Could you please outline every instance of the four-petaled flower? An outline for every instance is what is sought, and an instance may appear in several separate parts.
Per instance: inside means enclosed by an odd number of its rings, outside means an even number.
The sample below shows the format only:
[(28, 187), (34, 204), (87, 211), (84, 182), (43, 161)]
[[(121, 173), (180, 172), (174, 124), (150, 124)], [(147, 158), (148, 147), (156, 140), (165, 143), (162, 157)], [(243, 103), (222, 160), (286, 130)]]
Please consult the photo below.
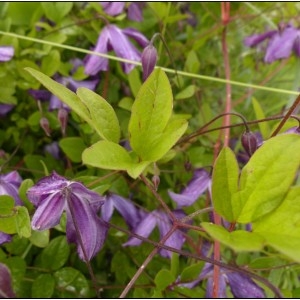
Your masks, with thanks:
[(107, 227), (101, 219), (97, 216), (97, 212), (106, 199), (95, 192), (89, 190), (82, 184), (78, 182), (68, 180), (54, 172), (51, 175), (43, 178), (27, 191), (28, 198), (37, 208), (31, 222), (33, 230), (46, 230), (59, 224), (62, 213), (66, 210), (67, 219), (66, 230), (66, 234), (68, 242), (76, 244), (78, 253), (81, 259), (85, 261), (90, 259), (98, 253), (103, 246), (107, 231)]
[(264, 60), (267, 63), (271, 63), (276, 60), (282, 59), (290, 56), (294, 52), (300, 58), (300, 30), (296, 28), (290, 24), (288, 24), (277, 30), (268, 31), (262, 34), (256, 34), (245, 38), (244, 42), (246, 46), (250, 47), (254, 47), (258, 45), (264, 41), (270, 39), (266, 49)]
[[(134, 45), (130, 42), (128, 37), (132, 38), (140, 45), (144, 48), (149, 44), (148, 39), (142, 34), (138, 31), (132, 28), (121, 29), (114, 25), (111, 24), (104, 27), (97, 41), (94, 51), (100, 53), (105, 54), (109, 51), (114, 50), (117, 56), (126, 59), (134, 61), (141, 61), (141, 54)], [(100, 71), (108, 71), (108, 59), (106, 58), (95, 55), (88, 55), (85, 60), (85, 73), (89, 75), (96, 75)], [(122, 66), (125, 73), (129, 73), (135, 66), (135, 65), (128, 63), (122, 63)]]
[[(135, 234), (142, 236), (146, 238), (149, 236), (156, 226), (158, 227), (160, 234), (160, 240), (164, 237), (172, 227), (172, 223), (170, 219), (166, 213), (162, 211), (158, 210), (154, 210), (144, 217), (142, 221), (138, 224), (134, 230)], [(166, 241), (164, 244), (165, 245), (173, 248), (180, 249), (185, 241), (185, 237), (182, 231), (176, 230)], [(122, 245), (125, 246), (137, 246), (141, 244), (143, 240), (133, 237), (131, 237), (127, 242)], [(161, 248), (160, 252), (161, 256), (171, 258), (172, 252)], [(173, 211), (176, 218), (180, 219), (185, 216), (184, 212), (180, 210)]]

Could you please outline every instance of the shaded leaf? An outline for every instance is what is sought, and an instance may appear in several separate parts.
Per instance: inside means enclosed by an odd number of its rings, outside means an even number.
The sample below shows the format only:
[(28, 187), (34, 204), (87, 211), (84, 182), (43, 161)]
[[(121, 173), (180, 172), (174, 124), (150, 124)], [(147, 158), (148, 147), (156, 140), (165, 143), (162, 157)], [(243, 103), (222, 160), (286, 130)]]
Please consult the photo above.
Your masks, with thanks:
[(32, 298), (51, 298), (53, 294), (55, 285), (55, 281), (53, 276), (50, 274), (41, 274), (35, 279), (32, 285)]
[(59, 141), (59, 145), (60, 147), (67, 156), (72, 162), (81, 162), (81, 159), (82, 153), (86, 147), (85, 143), (84, 143), (82, 138), (78, 137), (65, 137), (67, 138), (63, 138)]

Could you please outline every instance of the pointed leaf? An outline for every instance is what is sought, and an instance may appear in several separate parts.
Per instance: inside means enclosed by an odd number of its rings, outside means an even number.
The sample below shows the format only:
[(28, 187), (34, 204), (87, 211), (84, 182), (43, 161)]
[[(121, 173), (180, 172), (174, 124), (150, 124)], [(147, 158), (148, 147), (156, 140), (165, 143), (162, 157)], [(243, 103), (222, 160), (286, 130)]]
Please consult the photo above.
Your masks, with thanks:
[(294, 180), (296, 173), (299, 168), (300, 160), (300, 136), (296, 134), (283, 134), (270, 139), (267, 141), (256, 151), (242, 171), (240, 179), (240, 198), (242, 209), (237, 222), (246, 223), (254, 221), (272, 211), (280, 205)]
[(103, 139), (117, 143), (119, 142), (120, 136), (120, 129), (119, 122), (116, 115), (114, 110), (110, 104), (103, 98), (89, 89), (83, 87), (79, 87), (77, 91), (77, 95), (86, 106), (89, 111), (91, 119), (93, 123), (94, 128), (97, 128), (97, 131)]
[(139, 155), (142, 160), (147, 160), (147, 157), (152, 150), (153, 146), (157, 143), (158, 137), (162, 134), (168, 123), (172, 113), (173, 99), (171, 88), (166, 74), (161, 69), (155, 69), (142, 86), (139, 91), (135, 101), (132, 107), (132, 112), (129, 124), (130, 142), (132, 149)]
[(72, 162), (81, 162), (81, 157), (82, 153), (86, 147), (82, 138), (80, 137), (65, 137), (67, 138), (63, 138), (59, 141), (59, 145), (60, 147), (67, 156)]
[(126, 170), (131, 166), (132, 162), (131, 158), (128, 152), (121, 146), (115, 143), (108, 141), (99, 141), (83, 151), (82, 157), (83, 163), (96, 167), (105, 169), (116, 170)]
[(219, 241), (223, 244), (227, 246), (236, 251), (258, 251), (263, 247), (264, 243), (264, 238), (260, 234), (256, 233), (239, 230), (233, 231), (234, 232), (229, 232), (223, 227), (212, 223), (202, 222), (201, 225), (209, 235), (210, 235), (215, 239)]
[(233, 152), (230, 148), (226, 147), (222, 149), (217, 158), (213, 169), (212, 180), (212, 200), (214, 208), (218, 213), (228, 221), (231, 222), (235, 221), (237, 216), (240, 209), (239, 200), (237, 196), (238, 186), (238, 182), (239, 170), (237, 161)]
[(299, 262), (300, 262), (300, 190), (300, 186), (296, 186), (291, 188), (284, 200), (278, 208), (271, 213), (253, 223), (253, 231), (261, 235), (266, 239), (267, 243), (282, 253)]
[(24, 69), (26, 70), (37, 80), (41, 83), (50, 91), (71, 108), (82, 118), (87, 122), (91, 123), (91, 121), (88, 110), (75, 93), (74, 93), (61, 84), (58, 83), (46, 75), (34, 69), (28, 67)]
[[(254, 110), (256, 118), (257, 119), (264, 119), (265, 117), (265, 115), (261, 106), (258, 101), (254, 98), (252, 98), (252, 103)], [(258, 123), (259, 128), (262, 135), (263, 139), (267, 139), (270, 135), (270, 127), (268, 123), (269, 122), (262, 122)]]

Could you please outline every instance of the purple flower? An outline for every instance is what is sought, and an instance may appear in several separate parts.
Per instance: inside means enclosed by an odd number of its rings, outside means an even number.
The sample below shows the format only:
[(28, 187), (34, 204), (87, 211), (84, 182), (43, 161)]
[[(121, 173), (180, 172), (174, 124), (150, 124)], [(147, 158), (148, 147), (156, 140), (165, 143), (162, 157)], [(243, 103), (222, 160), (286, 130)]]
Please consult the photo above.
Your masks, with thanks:
[(44, 147), (44, 151), (47, 152), (56, 159), (59, 160), (61, 159), (60, 155), (60, 151), (58, 142), (54, 141), (56, 142), (53, 142), (49, 144)]
[(5, 233), (0, 231), (0, 245), (4, 243), (10, 242), (11, 240), (11, 235)]
[(1, 62), (5, 62), (11, 60), (14, 54), (14, 48), (11, 46), (1, 46), (0, 49), (0, 60)]
[(293, 51), (296, 55), (300, 57), (300, 30), (296, 28), (290, 24), (288, 24), (282, 29), (278, 29), (277, 31), (273, 30), (259, 35), (256, 34), (248, 37), (244, 40), (245, 46), (253, 47), (258, 45), (267, 39), (270, 39), (267, 46), (265, 55), (264, 60), (266, 63), (270, 63), (276, 60), (282, 59), (290, 56)]
[(11, 273), (8, 267), (4, 264), (0, 263), (0, 298), (16, 298), (16, 296), (12, 288), (12, 280)]
[[(126, 3), (124, 2), (100, 2), (101, 7), (102, 6), (105, 13), (111, 16), (115, 16), (120, 14), (124, 11)], [(132, 20), (133, 21), (138, 21), (138, 22), (142, 21), (143, 17), (142, 18), (141, 4), (143, 3), (132, 3), (128, 6), (127, 13), (128, 19)]]
[[(162, 211), (158, 210), (154, 210), (146, 216), (143, 219), (136, 227), (134, 230), (134, 233), (142, 236), (147, 238), (157, 225), (160, 233), (160, 239), (162, 239), (172, 227), (171, 221), (166, 213)], [(180, 250), (185, 240), (184, 234), (180, 230), (176, 230), (167, 240), (164, 244), (167, 246), (172, 247)], [(135, 237), (131, 237), (127, 242), (122, 245), (125, 246), (136, 246), (141, 245), (142, 241)], [(164, 257), (171, 258), (173, 252), (163, 249), (158, 252)], [(181, 218), (185, 216), (184, 212), (180, 210), (173, 211), (177, 218)]]
[[(33, 230), (43, 230), (51, 228), (59, 224), (60, 218), (63, 212), (66, 211), (67, 218), (66, 233), (68, 242), (77, 244), (77, 252), (82, 260), (90, 259), (97, 254), (102, 247), (107, 233), (107, 228), (102, 221), (97, 215), (97, 211), (104, 202), (105, 198), (94, 192), (89, 190), (81, 183), (74, 181), (70, 181), (54, 172), (51, 175), (43, 178), (27, 191), (28, 198), (37, 208), (31, 222)], [(80, 239), (85, 248), (86, 258), (81, 246)], [(77, 234), (76, 228), (79, 230), (80, 238)]]
[(14, 200), (16, 205), (21, 205), (23, 204), (19, 196), (18, 190), (22, 182), (22, 178), (21, 177), (17, 171), (13, 171), (4, 175), (0, 175), (0, 195), (8, 195), (15, 199)]
[(139, 2), (132, 2), (128, 7), (127, 15), (129, 20), (140, 22), (143, 20), (142, 11), (142, 5), (145, 3)]
[[(134, 45), (130, 42), (128, 37), (135, 39), (137, 43), (143, 47), (147, 46), (149, 42), (147, 38), (135, 29), (129, 28), (125, 29), (121, 29), (114, 25), (106, 25), (103, 29), (97, 41), (94, 51), (105, 54), (109, 51), (114, 50), (117, 56), (126, 59), (136, 61), (141, 61), (141, 54)], [(85, 73), (89, 75), (96, 75), (100, 71), (104, 71), (108, 70), (108, 59), (94, 55), (88, 55), (85, 60)], [(122, 67), (125, 73), (129, 73), (135, 66), (135, 65), (127, 63), (122, 63)]]
[(188, 206), (192, 205), (199, 197), (201, 195), (210, 187), (211, 181), (209, 173), (204, 169), (200, 168), (202, 169), (196, 169), (191, 180), (188, 183), (186, 187), (182, 190), (180, 194), (175, 193), (169, 190), (168, 193), (172, 200), (176, 202), (179, 208), (181, 207)]
[(142, 211), (136, 208), (129, 200), (122, 197), (118, 195), (111, 193), (107, 195), (106, 200), (102, 206), (101, 209), (101, 214), (102, 218), (104, 221), (109, 222), (112, 216), (114, 208), (120, 213), (130, 228), (135, 228), (140, 221), (143, 216), (144, 216)]

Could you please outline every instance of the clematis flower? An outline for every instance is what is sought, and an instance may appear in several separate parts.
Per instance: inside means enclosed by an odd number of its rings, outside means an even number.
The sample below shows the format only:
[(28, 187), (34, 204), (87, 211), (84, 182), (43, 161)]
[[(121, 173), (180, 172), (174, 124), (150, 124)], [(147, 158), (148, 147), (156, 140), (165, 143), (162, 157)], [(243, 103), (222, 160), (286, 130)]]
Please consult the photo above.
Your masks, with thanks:
[[(94, 51), (105, 54), (109, 51), (114, 50), (117, 56), (126, 59), (136, 61), (141, 61), (141, 54), (134, 45), (130, 42), (129, 37), (133, 38), (138, 44), (144, 48), (148, 45), (149, 41), (146, 37), (136, 30), (132, 28), (121, 29), (114, 25), (111, 24), (104, 27), (97, 41)], [(94, 55), (88, 55), (85, 59), (85, 73), (89, 75), (96, 75), (100, 71), (104, 71), (108, 70), (108, 59)], [(122, 63), (122, 67), (125, 73), (129, 73), (135, 66), (135, 65), (128, 63)]]
[(0, 49), (0, 60), (1, 62), (5, 62), (11, 60), (14, 54), (14, 48), (11, 46), (1, 46)]
[(182, 190), (180, 194), (174, 193), (175, 192), (169, 190), (168, 193), (172, 200), (176, 202), (179, 208), (192, 205), (200, 196), (201, 195), (210, 187), (211, 181), (209, 173), (204, 169), (200, 168), (201, 169), (196, 169), (191, 180), (188, 183), (186, 187)]
[(16, 205), (21, 205), (23, 204), (19, 196), (18, 190), (22, 182), (22, 178), (21, 177), (17, 171), (13, 171), (4, 175), (0, 175), (0, 195), (8, 195), (15, 199), (14, 200)]
[[(166, 213), (162, 211), (158, 210), (154, 210), (142, 219), (142, 221), (138, 224), (134, 230), (134, 234), (135, 233), (142, 236), (147, 238), (157, 225), (160, 233), (160, 238), (162, 239), (172, 227), (171, 221)], [(181, 230), (177, 230), (170, 236), (164, 244), (173, 248), (180, 249), (185, 241), (185, 238)], [(131, 237), (127, 242), (122, 245), (125, 246), (136, 246), (141, 245), (142, 241), (135, 237)], [(171, 258), (172, 252), (164, 249), (160, 249), (159, 252), (164, 257)], [(185, 216), (184, 212), (180, 210), (177, 210), (173, 212), (179, 219)]]
[(14, 108), (14, 105), (8, 104), (0, 104), (0, 117), (3, 117), (4, 116)]
[(101, 209), (101, 215), (103, 220), (107, 222), (109, 222), (112, 216), (114, 209), (115, 208), (122, 216), (130, 228), (135, 228), (140, 221), (141, 219), (144, 215), (142, 210), (136, 208), (129, 200), (122, 197), (116, 194), (111, 193), (107, 195), (106, 200), (102, 206)]
[[(59, 222), (63, 211), (66, 211), (67, 220), (66, 229), (67, 239), (69, 243), (75, 243), (77, 246), (77, 252), (82, 260), (90, 259), (97, 254), (102, 247), (107, 233), (107, 228), (102, 221), (97, 215), (98, 210), (104, 202), (105, 198), (94, 192), (89, 190), (82, 184), (78, 182), (68, 180), (54, 172), (51, 175), (43, 178), (27, 191), (28, 198), (37, 208), (33, 216), (31, 224), (34, 230), (45, 230), (56, 226)], [(79, 241), (81, 240), (85, 248), (86, 258)], [(76, 228), (78, 228), (80, 237), (77, 236)]]
[(270, 63), (276, 60), (282, 59), (290, 56), (294, 52), (296, 56), (300, 57), (300, 30), (296, 28), (292, 25), (288, 23), (285, 27), (281, 24), (279, 29), (266, 32), (262, 34), (257, 34), (247, 37), (244, 41), (245, 45), (249, 47), (254, 47), (266, 40), (269, 39), (264, 59), (265, 63)]

